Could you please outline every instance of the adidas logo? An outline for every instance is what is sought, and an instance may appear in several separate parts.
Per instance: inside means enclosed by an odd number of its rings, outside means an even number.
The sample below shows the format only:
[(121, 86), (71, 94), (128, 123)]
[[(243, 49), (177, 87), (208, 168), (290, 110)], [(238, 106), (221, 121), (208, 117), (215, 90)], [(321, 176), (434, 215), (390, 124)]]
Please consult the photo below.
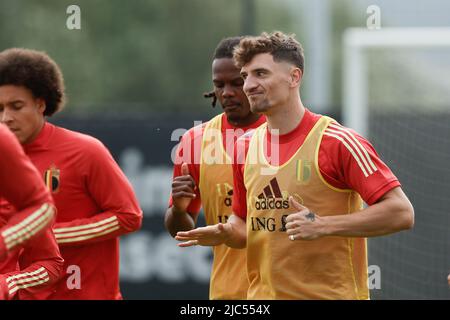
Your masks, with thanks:
[(283, 199), (282, 193), (276, 178), (273, 178), (265, 188), (264, 188), (262, 193), (258, 195), (255, 204), (255, 209), (258, 210), (283, 209), (289, 209), (289, 203), (288, 199)]

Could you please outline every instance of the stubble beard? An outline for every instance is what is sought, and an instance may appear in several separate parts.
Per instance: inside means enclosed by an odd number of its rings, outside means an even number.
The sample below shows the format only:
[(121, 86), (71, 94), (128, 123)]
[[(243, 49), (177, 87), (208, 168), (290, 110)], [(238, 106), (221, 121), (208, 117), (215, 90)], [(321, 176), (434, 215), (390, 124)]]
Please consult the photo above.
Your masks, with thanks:
[(270, 108), (270, 106), (269, 102), (265, 99), (264, 100), (256, 102), (251, 102), (250, 100), (250, 106), (252, 113), (263, 113), (267, 112)]

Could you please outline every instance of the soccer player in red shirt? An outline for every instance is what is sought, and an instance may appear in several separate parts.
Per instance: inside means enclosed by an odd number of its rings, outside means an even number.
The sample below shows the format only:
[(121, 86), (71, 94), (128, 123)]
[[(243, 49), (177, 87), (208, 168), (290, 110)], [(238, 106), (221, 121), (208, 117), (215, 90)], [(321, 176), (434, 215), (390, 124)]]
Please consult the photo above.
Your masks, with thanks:
[[(63, 261), (50, 226), (54, 222), (55, 212), (53, 201), (50, 195), (37, 171), (25, 154), (17, 140), (7, 127), (0, 124), (0, 261), (0, 300), (9, 300), (17, 298), (19, 292), (24, 295), (39, 291), (52, 284), (60, 278), (62, 269)], [(0, 99), (0, 113), (4, 106)]]
[[(231, 212), (231, 202), (233, 191), (233, 182), (231, 162), (227, 163), (227, 158), (233, 157), (232, 147), (239, 136), (265, 122), (264, 116), (252, 113), (246, 96), (242, 89), (243, 81), (238, 70), (233, 61), (233, 48), (239, 44), (241, 37), (224, 38), (217, 46), (213, 56), (212, 75), (214, 90), (211, 94), (214, 106), (217, 99), (225, 111), (204, 124), (192, 128), (184, 134), (179, 144), (176, 156), (175, 162), (171, 197), (165, 220), (166, 227), (173, 236), (179, 231), (194, 229), (201, 205), (203, 208), (207, 224), (211, 225), (226, 221)], [(246, 264), (246, 250), (233, 249), (222, 245), (213, 248), (214, 258), (211, 274), (209, 298), (214, 299), (246, 299), (248, 284), (246, 272), (242, 272)], [(207, 154), (213, 153), (219, 161), (208, 163)], [(219, 142), (215, 144), (214, 138)]]
[[(266, 114), (267, 123), (237, 141), (236, 151), (240, 145), (245, 152), (234, 154), (234, 172), (233, 214), (227, 222), (179, 233), (176, 238), (182, 242), (180, 246), (225, 244), (237, 248), (247, 247), (247, 269), (250, 283), (248, 299), (368, 299), (366, 238), (384, 235), (412, 228), (414, 221), (413, 207), (404, 193), (398, 180), (379, 157), (369, 142), (352, 130), (344, 127), (331, 118), (313, 113), (303, 106), (299, 92), (304, 70), (303, 48), (293, 37), (280, 32), (242, 39), (233, 55), (244, 79), (244, 90), (250, 102), (251, 111)], [(363, 199), (369, 206), (363, 209)]]
[(40, 172), (52, 194), (57, 210), (56, 222), (53, 230), (64, 260), (63, 278), (51, 289), (42, 294), (36, 294), (35, 299), (122, 299), (119, 284), (119, 235), (139, 230), (142, 220), (142, 212), (129, 182), (105, 146), (93, 137), (58, 127), (46, 122), (45, 117), (53, 115), (62, 108), (64, 101), (64, 86), (61, 71), (54, 61), (44, 53), (25, 49), (9, 49), (0, 53), (0, 99), (3, 103), (0, 118), (18, 138), (26, 153)]

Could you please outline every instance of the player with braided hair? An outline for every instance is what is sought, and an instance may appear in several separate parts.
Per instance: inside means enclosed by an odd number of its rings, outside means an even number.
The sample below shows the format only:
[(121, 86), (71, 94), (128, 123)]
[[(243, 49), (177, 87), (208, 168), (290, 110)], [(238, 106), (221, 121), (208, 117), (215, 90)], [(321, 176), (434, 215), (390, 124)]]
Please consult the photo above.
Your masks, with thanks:
[[(195, 227), (201, 205), (204, 211), (207, 224), (215, 224), (219, 222), (225, 222), (231, 213), (231, 200), (233, 193), (233, 179), (230, 159), (235, 140), (246, 131), (253, 129), (264, 123), (265, 117), (252, 113), (247, 99), (242, 89), (243, 81), (232, 59), (234, 47), (239, 44), (241, 37), (224, 38), (218, 45), (213, 56), (212, 69), (212, 78), (214, 86), (214, 91), (204, 94), (205, 98), (212, 98), (213, 108), (218, 100), (224, 111), (206, 123), (191, 129), (184, 134), (179, 144), (175, 161), (171, 197), (169, 207), (166, 213), (165, 222), (166, 227), (173, 237), (178, 231), (190, 230)], [(210, 299), (246, 299), (248, 284), (247, 275), (245, 271), (246, 259), (245, 250), (232, 249), (222, 245), (213, 248), (214, 257), (209, 292)]]

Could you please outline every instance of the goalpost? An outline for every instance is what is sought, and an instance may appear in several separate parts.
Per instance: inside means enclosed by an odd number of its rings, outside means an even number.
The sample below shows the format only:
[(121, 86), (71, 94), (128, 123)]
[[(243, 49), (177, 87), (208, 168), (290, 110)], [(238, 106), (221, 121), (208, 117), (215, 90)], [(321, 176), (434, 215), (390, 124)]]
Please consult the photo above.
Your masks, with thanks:
[(366, 49), (381, 48), (432, 48), (445, 47), (450, 48), (450, 28), (385, 28), (378, 30), (372, 30), (356, 28), (349, 28), (344, 34), (343, 41), (344, 45), (343, 78), (343, 124), (354, 129), (360, 134), (365, 135), (368, 133), (368, 98), (367, 63), (365, 53)]
[[(381, 289), (371, 291), (372, 298), (391, 299), (450, 299), (450, 292), (447, 282), (447, 276), (450, 272), (450, 83), (450, 68), (450, 28), (384, 28), (379, 30), (357, 29), (348, 29), (343, 36), (343, 66), (342, 117), (344, 125), (354, 129), (372, 142), (382, 158), (398, 177), (415, 210), (415, 225), (413, 230), (376, 238), (369, 239), (369, 265), (379, 265), (381, 273)], [(375, 72), (370, 67), (374, 60), (371, 54), (387, 53), (390, 58), (403, 50), (403, 56), (397, 59), (401, 67), (386, 66), (385, 60), (379, 65), (384, 68), (380, 78), (369, 77)], [(409, 84), (398, 90), (400, 97), (396, 101), (401, 101), (410, 94), (415, 96), (397, 107), (383, 107), (382, 103), (370, 103), (372, 99), (396, 94), (397, 84), (400, 88), (404, 82)], [(417, 97), (429, 96), (423, 100), (420, 107), (414, 106)], [(373, 95), (374, 86), (369, 82), (374, 80), (379, 84), (377, 95)], [(441, 61), (433, 61), (435, 53), (446, 56)], [(429, 100), (438, 101), (439, 107), (433, 109)], [(379, 85), (389, 81), (385, 88)]]

